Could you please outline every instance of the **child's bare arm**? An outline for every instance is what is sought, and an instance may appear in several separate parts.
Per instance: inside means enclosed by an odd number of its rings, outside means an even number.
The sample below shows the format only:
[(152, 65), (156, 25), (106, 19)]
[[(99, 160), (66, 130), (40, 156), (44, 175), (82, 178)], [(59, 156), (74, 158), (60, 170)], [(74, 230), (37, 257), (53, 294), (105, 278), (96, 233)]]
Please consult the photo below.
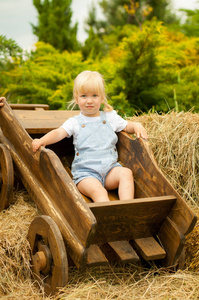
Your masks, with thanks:
[(147, 133), (145, 129), (142, 125), (141, 123), (137, 122), (132, 122), (128, 121), (127, 125), (124, 129), (124, 131), (131, 134), (135, 134), (137, 138), (141, 138), (148, 139), (148, 137)]
[(39, 139), (34, 139), (32, 143), (33, 151), (34, 152), (35, 152), (42, 146), (44, 146), (45, 148), (46, 145), (53, 144), (59, 141), (68, 136), (68, 133), (61, 127), (58, 128), (53, 130), (49, 132), (41, 138)]

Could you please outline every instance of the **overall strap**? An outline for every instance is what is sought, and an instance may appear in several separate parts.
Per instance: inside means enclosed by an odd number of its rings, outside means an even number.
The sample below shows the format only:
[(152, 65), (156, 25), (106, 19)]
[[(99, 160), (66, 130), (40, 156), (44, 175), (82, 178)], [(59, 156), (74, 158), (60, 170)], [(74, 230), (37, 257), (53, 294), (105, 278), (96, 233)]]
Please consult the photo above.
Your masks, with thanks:
[(104, 111), (100, 111), (100, 118), (103, 123), (103, 121), (107, 122), (107, 117), (105, 112)]
[[(85, 122), (85, 121), (81, 113), (78, 115), (73, 117), (76, 119), (77, 119), (79, 126), (82, 126)], [(100, 119), (103, 123), (103, 121), (107, 122), (107, 120), (106, 113), (104, 111), (100, 111)]]
[(79, 126), (82, 126), (80, 125), (84, 124), (84, 120), (82, 114), (81, 113), (78, 115), (73, 117), (78, 121)]

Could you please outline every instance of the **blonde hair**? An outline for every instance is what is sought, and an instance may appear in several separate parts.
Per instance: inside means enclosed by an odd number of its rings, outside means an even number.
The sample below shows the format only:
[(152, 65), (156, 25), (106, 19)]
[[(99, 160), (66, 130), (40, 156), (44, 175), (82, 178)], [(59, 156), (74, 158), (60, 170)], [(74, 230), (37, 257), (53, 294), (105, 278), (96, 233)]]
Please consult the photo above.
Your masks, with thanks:
[(73, 94), (73, 98), (69, 103), (69, 107), (70, 107), (74, 108), (77, 103), (78, 95), (85, 92), (85, 90), (93, 90), (103, 98), (102, 103), (104, 106), (103, 110), (106, 111), (112, 111), (113, 109), (111, 105), (109, 105), (106, 97), (105, 88), (105, 82), (102, 75), (99, 73), (95, 71), (90, 71), (86, 70), (86, 71), (81, 72), (76, 78), (74, 82)]

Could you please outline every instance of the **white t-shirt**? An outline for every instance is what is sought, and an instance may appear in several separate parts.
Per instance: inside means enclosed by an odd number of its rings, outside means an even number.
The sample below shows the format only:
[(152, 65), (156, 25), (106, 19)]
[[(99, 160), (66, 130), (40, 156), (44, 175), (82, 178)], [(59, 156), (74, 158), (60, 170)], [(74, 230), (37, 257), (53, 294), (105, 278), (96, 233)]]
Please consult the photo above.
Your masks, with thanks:
[[(113, 128), (114, 132), (119, 132), (123, 130), (127, 125), (128, 121), (124, 120), (123, 118), (119, 116), (115, 110), (113, 110), (109, 112), (105, 112), (107, 121), (108, 121), (112, 128)], [(73, 135), (74, 140), (74, 144), (76, 144), (76, 140), (78, 135), (79, 129), (79, 124), (77, 119), (73, 117), (72, 117), (65, 121), (61, 127), (68, 133), (69, 137)], [(85, 121), (85, 123), (90, 122), (96, 121), (100, 119), (100, 115), (99, 117), (87, 117), (80, 113)]]

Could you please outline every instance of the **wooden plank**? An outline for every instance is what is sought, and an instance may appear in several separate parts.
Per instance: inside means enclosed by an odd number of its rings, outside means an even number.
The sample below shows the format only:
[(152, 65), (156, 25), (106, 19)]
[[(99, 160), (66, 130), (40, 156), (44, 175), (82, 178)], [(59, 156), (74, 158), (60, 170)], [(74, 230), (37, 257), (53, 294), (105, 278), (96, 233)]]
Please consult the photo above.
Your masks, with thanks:
[(15, 104), (11, 103), (8, 105), (14, 110), (34, 110), (39, 108), (40, 109), (49, 110), (49, 105), (45, 104), (17, 104), (19, 103)]
[(103, 253), (97, 245), (92, 245), (88, 248), (87, 259), (87, 266), (91, 266), (106, 265), (108, 264), (108, 260), (107, 259)]
[(128, 241), (113, 241), (115, 242), (110, 242), (108, 243), (111, 247), (116, 253), (120, 261), (121, 260), (123, 262), (138, 262), (140, 260), (139, 257), (135, 251), (129, 243)]
[(123, 165), (130, 168), (133, 172), (136, 184), (139, 184), (138, 189), (140, 188), (149, 197), (153, 197), (165, 195), (176, 195), (177, 200), (173, 208), (170, 213), (170, 217), (176, 225), (182, 234), (186, 234), (190, 232), (194, 227), (196, 223), (197, 219), (196, 215), (193, 212), (172, 186), (161, 171), (157, 164), (151, 149), (149, 142), (143, 139), (139, 139), (133, 140), (131, 136), (121, 131), (118, 135), (119, 139), (117, 147), (118, 147), (119, 158)]
[[(114, 192), (116, 191), (108, 191), (108, 196), (110, 201), (114, 201), (118, 200), (118, 195)], [(92, 199), (88, 197), (83, 194), (81, 194), (84, 199), (86, 203), (93, 203)]]
[(48, 132), (51, 130), (59, 127), (69, 118), (79, 114), (80, 111), (68, 111), (64, 110), (60, 111), (48, 110), (15, 110), (14, 112), (16, 116), (22, 125), (27, 131), (30, 134), (43, 134)]
[(135, 248), (145, 260), (154, 260), (161, 259), (165, 258), (166, 254), (165, 250), (161, 247), (157, 241), (152, 237), (147, 237), (149, 238), (145, 238), (135, 239), (132, 243)]
[(167, 267), (173, 266), (177, 264), (181, 254), (182, 254), (184, 248), (185, 242), (185, 236), (181, 234), (174, 222), (168, 217), (163, 224), (159, 231), (158, 236), (167, 254), (167, 255), (163, 261), (163, 265)]
[(162, 224), (166, 218), (175, 202), (176, 198), (173, 196), (165, 196), (163, 197), (158, 197), (150, 198), (114, 201), (99, 203), (93, 203), (87, 204), (93, 213), (97, 220), (97, 229), (93, 242), (95, 244), (103, 243), (107, 242), (123, 240), (128, 240), (152, 236), (157, 234)]

